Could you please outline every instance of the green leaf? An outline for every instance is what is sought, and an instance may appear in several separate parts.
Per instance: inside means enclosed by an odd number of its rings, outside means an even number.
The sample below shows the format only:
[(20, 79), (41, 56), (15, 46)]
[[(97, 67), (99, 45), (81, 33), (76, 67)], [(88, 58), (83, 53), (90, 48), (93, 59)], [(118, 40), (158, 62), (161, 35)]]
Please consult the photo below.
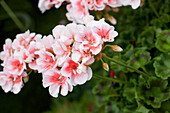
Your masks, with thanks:
[(169, 113), (170, 111), (170, 106), (169, 108), (170, 104), (170, 100), (168, 101), (167, 101), (163, 103), (162, 104), (161, 108), (160, 108), (162, 112), (165, 112)]
[(154, 108), (159, 108), (161, 107), (161, 103), (169, 99), (170, 97), (170, 92), (169, 87), (166, 86), (168, 86), (168, 82), (167, 80), (163, 80), (155, 77), (150, 77), (148, 81), (150, 85), (150, 87), (148, 87), (147, 88), (146, 83), (143, 82), (141, 78), (141, 81), (139, 81), (139, 87), (137, 88), (138, 98), (141, 99), (139, 100), (144, 102), (148, 105), (150, 105)]
[(157, 37), (156, 44), (155, 44), (157, 49), (162, 52), (166, 52), (170, 51), (170, 30), (165, 30), (161, 32), (162, 33), (157, 34)]
[[(128, 69), (125, 67), (117, 64), (113, 62), (110, 62), (110, 69), (114, 70), (115, 74), (118, 75), (120, 71), (122, 71), (126, 73), (127, 71), (128, 73)], [(112, 58), (113, 58), (119, 61), (124, 62), (126, 61), (123, 59), (121, 54), (119, 53), (115, 53)]]
[(161, 78), (164, 79), (168, 79), (169, 76), (170, 78), (170, 52), (162, 54), (158, 57), (157, 56), (153, 65), (155, 69), (156, 76)]
[(149, 113), (150, 110), (146, 108), (146, 107), (141, 104), (139, 104), (137, 109), (136, 112), (139, 113)]
[(136, 80), (134, 79), (130, 79), (130, 82), (126, 84), (125, 83), (123, 94), (123, 96), (127, 98), (128, 101), (133, 102), (135, 101), (136, 87)]
[(160, 18), (160, 20), (161, 22), (166, 24), (166, 23), (170, 22), (170, 15), (165, 13), (166, 14), (162, 14)]
[(129, 64), (133, 66), (138, 69), (149, 63), (151, 58), (150, 55), (150, 53), (144, 50), (139, 50), (141, 49), (137, 50), (138, 51), (134, 53), (134, 56), (133, 54), (127, 62)]
[(146, 27), (145, 29), (147, 30), (145, 30), (140, 34), (139, 34), (137, 42), (138, 44), (142, 43), (142, 47), (147, 47), (148, 50), (149, 48), (149, 50), (153, 48), (155, 45), (154, 46), (154, 41), (155, 29), (152, 27)]

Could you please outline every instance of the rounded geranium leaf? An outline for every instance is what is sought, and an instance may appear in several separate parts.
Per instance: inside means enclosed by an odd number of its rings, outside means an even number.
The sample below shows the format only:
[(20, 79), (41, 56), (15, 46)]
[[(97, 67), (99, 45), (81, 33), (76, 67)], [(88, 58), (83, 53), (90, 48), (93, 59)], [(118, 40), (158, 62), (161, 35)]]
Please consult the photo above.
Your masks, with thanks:
[(153, 27), (146, 27), (146, 30), (141, 33), (138, 38), (137, 43), (140, 44), (141, 43), (143, 47), (147, 47), (148, 50), (153, 49), (151, 48), (155, 47), (154, 42), (154, 38), (155, 32)]
[(162, 52), (169, 52), (170, 50), (170, 30), (165, 30), (163, 31), (157, 35), (157, 37), (156, 44), (155, 44), (157, 49)]
[(168, 86), (168, 82), (167, 80), (163, 80), (159, 78), (155, 77), (150, 77), (148, 80), (148, 82), (150, 86), (148, 87), (144, 81), (143, 83), (143, 79), (139, 79), (139, 87), (137, 89), (138, 92), (137, 93), (139, 99), (144, 101), (147, 105), (151, 105), (154, 108), (160, 108), (162, 103), (163, 102), (169, 99), (170, 97), (170, 90), (169, 90), (170, 88)]
[(162, 54), (158, 57), (157, 57), (153, 65), (155, 69), (156, 76), (161, 77), (163, 79), (168, 79), (169, 76), (170, 78), (170, 52)]
[(134, 56), (133, 54), (127, 62), (129, 64), (133, 66), (138, 69), (139, 68), (143, 67), (144, 65), (148, 64), (151, 58), (150, 53), (144, 50), (138, 50), (138, 51), (134, 53)]

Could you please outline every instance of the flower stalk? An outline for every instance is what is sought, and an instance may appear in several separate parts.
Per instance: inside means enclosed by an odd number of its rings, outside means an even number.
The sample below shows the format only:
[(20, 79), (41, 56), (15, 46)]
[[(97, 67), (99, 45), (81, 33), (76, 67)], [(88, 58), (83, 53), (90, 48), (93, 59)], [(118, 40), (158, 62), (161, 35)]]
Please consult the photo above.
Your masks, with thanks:
[(125, 84), (126, 82), (118, 79), (110, 78), (102, 76), (101, 76), (94, 74), (93, 77), (96, 78), (105, 80), (109, 81), (114, 82)]
[(17, 26), (22, 32), (25, 31), (25, 27), (24, 26), (14, 13), (6, 3), (4, 0), (0, 0), (0, 3), (4, 9), (8, 14)]
[(116, 60), (116, 59), (111, 58), (105, 55), (103, 55), (103, 57), (111, 61), (123, 66), (133, 70), (138, 73), (144, 76), (144, 77), (148, 77), (149, 76), (145, 73), (136, 69), (135, 67), (127, 65), (121, 62)]
[(150, 0), (148, 0), (149, 5), (157, 17), (159, 17), (159, 15), (155, 8)]

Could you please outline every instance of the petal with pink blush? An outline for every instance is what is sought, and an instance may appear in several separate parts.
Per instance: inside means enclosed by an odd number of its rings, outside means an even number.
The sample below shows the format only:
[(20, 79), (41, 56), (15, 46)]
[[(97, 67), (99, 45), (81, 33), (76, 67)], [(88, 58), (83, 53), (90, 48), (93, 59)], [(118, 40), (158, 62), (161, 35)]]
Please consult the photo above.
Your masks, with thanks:
[(61, 56), (59, 55), (63, 55), (66, 50), (67, 52), (67, 47), (61, 42), (58, 40), (52, 45), (53, 49), (53, 50), (55, 54)]
[(18, 77), (13, 83), (13, 86), (11, 91), (15, 94), (19, 93), (21, 89), (23, 84), (22, 79), (22, 77)]
[(76, 51), (74, 51), (71, 56), (72, 60), (76, 62), (80, 61), (81, 56), (82, 56), (80, 52)]
[(65, 30), (66, 29), (64, 25), (59, 25), (55, 27), (52, 31), (53, 36), (57, 39), (60, 39), (60, 36), (64, 34)]
[(36, 60), (33, 61), (28, 64), (29, 68), (30, 68), (34, 70), (38, 70), (39, 69), (39, 65), (38, 67)]
[(90, 80), (92, 77), (92, 70), (89, 66), (87, 70), (88, 75), (88, 79), (86, 80)]
[(49, 88), (49, 91), (50, 95), (54, 97), (58, 97), (59, 89), (60, 89), (60, 85), (56, 84), (53, 84), (55, 85), (51, 85)]
[(102, 48), (102, 44), (100, 44), (96, 47), (90, 47), (90, 52), (91, 50), (92, 54), (96, 55), (100, 52)]
[(62, 76), (62, 73), (61, 75), (60, 70), (56, 69), (52, 69), (50, 70), (49, 70), (44, 73), (43, 74), (43, 78), (42, 82), (43, 80), (43, 85), (44, 87), (48, 87), (49, 85), (49, 90), (50, 94), (54, 97), (58, 97), (58, 95), (60, 87), (61, 85), (61, 91), (60, 93), (64, 96), (68, 94), (68, 91), (72, 91), (72, 84), (70, 84), (70, 79), (68, 77)]
[(5, 85), (8, 80), (8, 76), (5, 74), (3, 73), (5, 72), (0, 72), (0, 86), (1, 86)]
[(114, 7), (118, 7), (122, 6), (122, 2), (121, 4), (120, 0), (107, 0), (107, 2), (106, 2), (109, 6)]
[(70, 59), (68, 59), (67, 62), (66, 61), (61, 69), (61, 72), (63, 76), (71, 76), (71, 75), (76, 73), (77, 67), (78, 69), (79, 64)]
[(67, 72), (67, 67), (70, 65), (68, 63), (64, 63), (64, 64), (61, 69), (61, 72), (63, 76), (71, 76), (72, 72), (68, 71)]
[(92, 57), (91, 55), (91, 57), (86, 63), (85, 61), (85, 65), (89, 65), (93, 64), (95, 60), (93, 55)]
[[(86, 73), (82, 73), (84, 74), (80, 74), (74, 75), (73, 79), (74, 77), (74, 83), (79, 84), (79, 85), (83, 84), (87, 81), (88, 77), (88, 74)], [(71, 79), (72, 79), (72, 78), (71, 77)]]
[(68, 93), (68, 84), (66, 83), (62, 85), (61, 88), (61, 95), (66, 96)]
[(88, 54), (88, 56), (86, 53), (84, 56), (83, 54), (82, 63), (83, 64), (84, 64), (90, 60), (92, 56), (90, 55), (92, 54)]
[(6, 84), (2, 86), (1, 86), (5, 93), (6, 91), (6, 93), (9, 92), (12, 88), (13, 83), (12, 80), (8, 80)]
[(42, 50), (38, 52), (39, 57), (40, 56), (36, 61), (36, 62), (38, 66), (38, 71), (40, 72), (44, 72), (50, 69), (52, 69), (56, 67), (57, 65), (57, 61), (52, 53)]
[(53, 84), (54, 83), (50, 82), (50, 76), (47, 76), (43, 74), (43, 81), (42, 79), (43, 83), (43, 87), (45, 88)]
[(11, 56), (7, 62), (7, 63), (4, 68), (4, 70), (11, 74), (17, 75), (21, 75), (23, 72), (25, 68), (26, 70), (26, 66), (25, 62), (24, 62), (21, 60), (20, 60), (13, 56)]
[(63, 55), (63, 56), (58, 57), (57, 62), (58, 66), (62, 66), (63, 64), (69, 56), (71, 54), (68, 50), (68, 52), (65, 52)]

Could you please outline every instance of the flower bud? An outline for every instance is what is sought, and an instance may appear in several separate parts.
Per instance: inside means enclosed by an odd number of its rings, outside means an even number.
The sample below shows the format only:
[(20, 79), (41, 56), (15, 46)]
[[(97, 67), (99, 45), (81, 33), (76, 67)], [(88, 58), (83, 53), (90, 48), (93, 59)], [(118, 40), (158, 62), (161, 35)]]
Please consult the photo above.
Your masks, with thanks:
[(113, 45), (112, 48), (113, 51), (117, 52), (121, 52), (123, 49), (117, 45)]
[(111, 70), (110, 73), (110, 77), (115, 78), (117, 78), (113, 70)]
[(103, 63), (103, 68), (107, 71), (109, 71), (109, 67), (107, 63)]
[(116, 25), (117, 21), (116, 20), (113, 16), (108, 15), (104, 17), (108, 20), (108, 21), (114, 25)]
[(144, 0), (141, 0), (140, 7), (142, 7), (144, 3)]

